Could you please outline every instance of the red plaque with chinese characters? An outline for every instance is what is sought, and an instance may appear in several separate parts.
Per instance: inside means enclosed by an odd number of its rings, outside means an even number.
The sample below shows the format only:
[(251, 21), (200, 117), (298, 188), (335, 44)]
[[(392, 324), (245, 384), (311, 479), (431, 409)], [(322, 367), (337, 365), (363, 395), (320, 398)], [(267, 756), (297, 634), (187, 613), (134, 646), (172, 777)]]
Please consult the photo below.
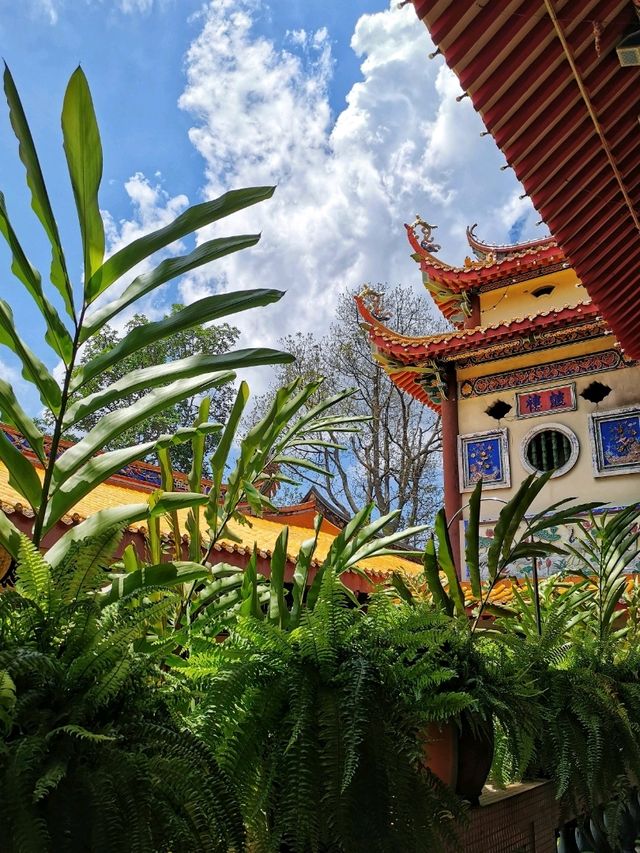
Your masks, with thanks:
[(556, 387), (516, 393), (516, 410), (518, 418), (525, 418), (565, 411), (575, 410), (576, 404), (575, 383), (569, 383)]

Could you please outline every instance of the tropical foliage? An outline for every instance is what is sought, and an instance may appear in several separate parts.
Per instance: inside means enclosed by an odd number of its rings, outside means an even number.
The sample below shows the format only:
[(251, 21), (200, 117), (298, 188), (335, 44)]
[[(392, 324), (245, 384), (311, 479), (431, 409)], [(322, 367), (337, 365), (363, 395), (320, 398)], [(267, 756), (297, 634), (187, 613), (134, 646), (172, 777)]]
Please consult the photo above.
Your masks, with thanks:
[[(278, 301), (281, 291), (258, 289), (207, 296), (161, 320), (132, 328), (116, 345), (79, 366), (80, 352), (120, 313), (176, 277), (225, 255), (257, 244), (260, 235), (221, 236), (204, 242), (184, 256), (166, 258), (149, 271), (135, 276), (134, 267), (192, 232), (272, 196), (272, 186), (231, 191), (216, 199), (188, 208), (169, 225), (137, 239), (105, 259), (105, 238), (98, 197), (102, 171), (102, 149), (90, 91), (81, 67), (72, 74), (65, 94), (62, 115), (64, 150), (78, 215), (83, 261), (82, 287), (73, 284), (29, 126), (11, 74), (5, 66), (4, 87), (35, 214), (51, 246), (50, 280), (56, 304), (51, 302), (39, 273), (31, 264), (7, 213), (4, 197), (0, 196), (0, 229), (11, 251), (13, 273), (32, 298), (45, 328), (45, 340), (62, 366), (60, 384), (48, 368), (26, 345), (7, 302), (0, 299), (0, 343), (12, 351), (21, 364), (23, 378), (35, 387), (53, 428), (49, 443), (19, 402), (9, 382), (0, 379), (0, 410), (4, 419), (21, 433), (44, 475), (40, 478), (35, 464), (0, 433), (0, 458), (10, 472), (10, 483), (34, 512), (33, 539), (36, 546), (76, 502), (120, 468), (159, 449), (183, 442), (194, 435), (205, 436), (217, 427), (202, 421), (196, 427), (96, 455), (125, 431), (134, 429), (154, 415), (193, 396), (225, 385), (233, 379), (237, 368), (287, 361), (285, 353), (263, 349), (245, 349), (219, 355), (202, 353), (135, 369), (102, 389), (86, 394), (88, 385), (99, 376), (115, 371), (129, 358), (150, 345), (181, 334), (197, 326)], [(80, 538), (134, 521), (150, 521), (169, 509), (206, 503), (204, 496), (187, 493), (125, 508), (100, 511), (76, 534)], [(139, 399), (103, 414), (80, 441), (61, 453), (61, 438), (78, 424), (135, 393)], [(20, 547), (20, 533), (7, 517), (0, 513), (0, 542), (15, 559)]]
[(454, 817), (461, 818), (462, 810), (453, 793), (425, 768), (421, 736), (429, 722), (447, 720), (472, 703), (471, 697), (455, 687), (455, 673), (446, 662), (449, 651), (457, 644), (456, 632), (436, 614), (425, 615), (394, 607), (385, 596), (374, 597), (366, 611), (353, 607), (335, 572), (324, 572), (314, 607), (305, 609), (298, 626), (287, 631), (276, 622), (241, 616), (224, 643), (198, 642), (181, 671), (202, 700), (192, 720), (198, 734), (214, 746), (221, 765), (239, 783), (252, 849), (263, 851), (396, 851), (438, 850), (454, 836)]
[(0, 596), (0, 782), (3, 792), (3, 819), (0, 826), (0, 848), (8, 853), (67, 850), (118, 851), (241, 850), (245, 832), (233, 786), (206, 743), (189, 731), (172, 709), (169, 691), (156, 660), (133, 649), (145, 635), (147, 623), (167, 612), (173, 600), (169, 589), (155, 594), (152, 599), (126, 599), (105, 605), (97, 594), (104, 585), (105, 568), (123, 534), (111, 528), (87, 541), (74, 542), (57, 568), (54, 582), (50, 566), (25, 536), (20, 540), (17, 585)]
[[(0, 431), (0, 460), (35, 519), (28, 539), (0, 512), (0, 543), (17, 563), (17, 585), (0, 596), (0, 778), (4, 806), (0, 847), (10, 853), (53, 850), (224, 851), (354, 851), (437, 850), (452, 842), (465, 808), (428, 767), (433, 728), (447, 726), (495, 744), (492, 777), (499, 784), (531, 776), (549, 778), (563, 804), (581, 816), (577, 834), (600, 851), (619, 851), (634, 826), (632, 780), (640, 778), (640, 590), (624, 576), (638, 549), (638, 506), (609, 516), (595, 503), (562, 501), (538, 513), (531, 509), (552, 473), (527, 479), (500, 512), (486, 560), (480, 550), (481, 482), (470, 497), (465, 547), (471, 594), (459, 582), (445, 512), (439, 512), (423, 555), (424, 586), (396, 576), (393, 590), (374, 590), (364, 603), (343, 582), (366, 557), (398, 555), (397, 545), (424, 535), (423, 524), (400, 531), (401, 509), (385, 514), (371, 502), (357, 512), (322, 559), (318, 553), (320, 518), (295, 556), (284, 528), (271, 555), (271, 578), (260, 577), (256, 550), (245, 571), (213, 560), (216, 547), (272, 505), (273, 489), (297, 469), (327, 479), (340, 435), (354, 435), (368, 414), (343, 407), (353, 392), (340, 390), (323, 399), (320, 381), (293, 380), (277, 391), (246, 436), (238, 438), (249, 389), (241, 382), (224, 424), (211, 423), (211, 391), (226, 386), (243, 366), (286, 363), (286, 353), (260, 349), (186, 355), (148, 365), (132, 364), (147, 346), (190, 334), (202, 324), (280, 299), (277, 291), (257, 290), (209, 296), (158, 321), (135, 326), (109, 348), (95, 348), (110, 321), (174, 277), (257, 242), (258, 235), (215, 238), (136, 276), (137, 264), (202, 227), (271, 196), (272, 188), (238, 190), (187, 210), (171, 224), (104, 258), (104, 232), (98, 204), (101, 163), (100, 141), (88, 86), (80, 68), (69, 81), (62, 114), (64, 147), (78, 213), (83, 254), (83, 287), (73, 287), (30, 131), (11, 74), (5, 69), (5, 90), (35, 213), (51, 246), (50, 295), (22, 248), (0, 195), (0, 229), (11, 250), (13, 272), (37, 305), (53, 355), (61, 364), (62, 383), (26, 345), (7, 303), (0, 299), (0, 341), (20, 361), (24, 378), (36, 388), (53, 429), (48, 441), (6, 380), (0, 380), (1, 416), (25, 438), (26, 453)], [(71, 508), (121, 467), (152, 454), (158, 458), (163, 485), (147, 502), (102, 510), (71, 529), (43, 554), (42, 542)], [(515, 568), (558, 551), (569, 558), (576, 577), (516, 583), (507, 608), (491, 601), (496, 586)], [(123, 434), (198, 395), (194, 424), (100, 453)], [(148, 531), (145, 555), (122, 543), (123, 529), (143, 521)], [(173, 475), (176, 445), (188, 453), (188, 492), (178, 490)], [(550, 544), (543, 534), (565, 524), (575, 529), (571, 542)], [(91, 428), (67, 449), (61, 438), (82, 423)], [(208, 436), (218, 439), (208, 465), (211, 482), (203, 487)]]
[[(70, 398), (69, 405), (73, 405), (84, 397), (104, 391), (130, 374), (151, 365), (161, 365), (198, 355), (223, 355), (235, 345), (240, 334), (238, 329), (226, 323), (217, 323), (207, 326), (195, 325), (169, 337), (151, 341), (142, 348), (128, 355), (90, 380)], [(202, 394), (195, 395), (155, 413), (148, 419), (123, 430), (110, 441), (104, 450), (114, 450), (151, 441), (160, 435), (173, 433), (180, 428), (190, 426), (196, 418)], [(107, 323), (90, 338), (82, 349), (75, 370), (79, 371), (88, 363), (113, 349), (135, 328), (147, 325), (151, 322), (145, 314), (136, 313), (125, 325), (121, 333)], [(64, 438), (75, 441), (94, 428), (106, 413), (134, 404), (146, 393), (144, 388), (125, 396), (115, 397), (102, 408), (92, 412), (77, 422)], [(208, 395), (211, 400), (210, 420), (221, 424), (227, 419), (234, 396), (233, 384), (229, 383), (209, 390)], [(191, 463), (191, 452), (187, 443), (172, 447), (172, 463), (175, 470), (188, 474)], [(205, 439), (205, 460), (213, 452), (218, 434), (212, 431)], [(48, 434), (53, 432), (55, 424), (50, 413), (41, 420), (43, 431)], [(175, 303), (163, 319), (181, 311), (186, 306)], [(152, 455), (147, 461), (155, 461)]]

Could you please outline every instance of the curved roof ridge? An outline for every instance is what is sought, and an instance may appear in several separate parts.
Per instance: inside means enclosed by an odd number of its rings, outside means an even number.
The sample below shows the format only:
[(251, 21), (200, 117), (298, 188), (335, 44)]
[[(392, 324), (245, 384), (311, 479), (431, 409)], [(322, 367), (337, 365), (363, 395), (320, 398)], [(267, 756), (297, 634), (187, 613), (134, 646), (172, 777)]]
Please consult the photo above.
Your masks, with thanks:
[(501, 255), (510, 255), (517, 254), (530, 249), (546, 248), (557, 245), (557, 243), (551, 234), (539, 239), (509, 244), (489, 243), (481, 239), (474, 233), (479, 223), (475, 223), (471, 226), (467, 226), (466, 232), (467, 241), (474, 254), (484, 260), (488, 254)]

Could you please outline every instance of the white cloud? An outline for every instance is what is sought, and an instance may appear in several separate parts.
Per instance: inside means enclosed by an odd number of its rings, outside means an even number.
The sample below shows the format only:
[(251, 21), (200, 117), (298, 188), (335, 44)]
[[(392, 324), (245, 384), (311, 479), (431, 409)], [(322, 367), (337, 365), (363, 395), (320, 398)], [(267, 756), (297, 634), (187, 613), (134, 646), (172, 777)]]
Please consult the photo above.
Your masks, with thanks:
[[(94, 3), (105, 4), (110, 11), (116, 10), (126, 14), (150, 13), (156, 3), (162, 2), (162, 0), (115, 0), (86, 0), (87, 3)], [(28, 0), (33, 14), (37, 16), (44, 16), (52, 26), (57, 23), (61, 12), (70, 5), (68, 0)]]
[(503, 160), (490, 138), (478, 138), (483, 128), (468, 99), (457, 102), (459, 83), (439, 60), (429, 61), (430, 39), (410, 8), (361, 16), (356, 26), (351, 46), (362, 61), (362, 79), (352, 86), (340, 115), (332, 116), (328, 96), (334, 70), (329, 33), (289, 32), (286, 48), (280, 49), (254, 30), (255, 0), (212, 0), (201, 14), (202, 30), (186, 54), (187, 85), (179, 103), (194, 119), (189, 137), (205, 161), (204, 197), (213, 197), (230, 187), (278, 183), (274, 199), (233, 217), (233, 222), (216, 227), (216, 233), (264, 231), (258, 248), (234, 255), (183, 281), (182, 292), (186, 302), (213, 291), (262, 286), (288, 290), (280, 304), (237, 318), (247, 342), (274, 343), (279, 336), (297, 330), (326, 329), (339, 291), (368, 281), (413, 282), (419, 288), (418, 269), (410, 257), (403, 226), (417, 212), (439, 225), (438, 240), (446, 247), (442, 257), (459, 264), (467, 252), (463, 227), (479, 220), (481, 237), (502, 240), (517, 218), (536, 219), (525, 203), (516, 201), (520, 190), (512, 175), (498, 170)]

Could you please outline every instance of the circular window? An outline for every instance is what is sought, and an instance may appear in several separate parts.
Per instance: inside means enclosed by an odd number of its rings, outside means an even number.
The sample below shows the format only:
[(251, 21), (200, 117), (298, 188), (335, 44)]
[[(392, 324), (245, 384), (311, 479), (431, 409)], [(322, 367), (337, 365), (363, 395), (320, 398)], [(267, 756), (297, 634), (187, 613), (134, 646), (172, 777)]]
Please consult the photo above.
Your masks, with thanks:
[(563, 425), (559, 424), (548, 424), (533, 429), (525, 436), (521, 449), (521, 460), (524, 468), (532, 473), (543, 473), (554, 469), (553, 477), (561, 476), (572, 468), (577, 460), (579, 452), (578, 439), (572, 431)]

